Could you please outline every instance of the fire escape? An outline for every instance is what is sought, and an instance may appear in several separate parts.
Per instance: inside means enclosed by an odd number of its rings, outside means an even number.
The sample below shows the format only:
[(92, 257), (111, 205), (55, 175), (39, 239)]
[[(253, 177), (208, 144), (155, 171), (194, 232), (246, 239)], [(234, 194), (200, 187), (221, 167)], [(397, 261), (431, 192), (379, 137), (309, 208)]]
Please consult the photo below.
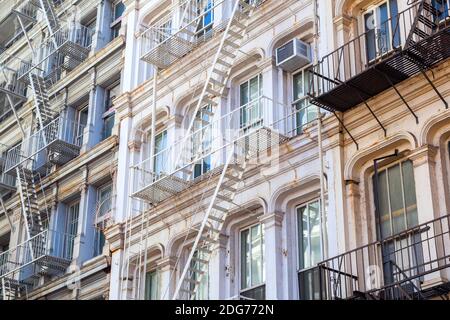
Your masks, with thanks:
[[(450, 37), (448, 11), (444, 5), (432, 6), (429, 0), (414, 1), (409, 8), (395, 16), (383, 22), (376, 28), (368, 30), (321, 59), (318, 64), (313, 67), (310, 94), (313, 104), (334, 113), (356, 145), (358, 144), (335, 112), (344, 112), (361, 104), (367, 108), (386, 135), (386, 129), (376, 115), (367, 101), (392, 87), (418, 123), (418, 118), (398, 89), (396, 85), (409, 78), (419, 74), (424, 76), (447, 109), (448, 104), (434, 85), (426, 72), (450, 56)], [(376, 53), (370, 53), (370, 46), (376, 47)]]
[[(0, 83), (0, 91), (9, 101), (14, 113), (17, 102), (26, 101), (25, 90), (28, 86), (31, 91), (34, 103), (35, 124), (31, 135), (25, 138), (17, 145), (8, 149), (6, 153), (2, 155), (1, 188), (10, 187), (14, 190), (16, 186), (19, 194), (26, 234), (26, 238), (23, 242), (0, 255), (0, 298), (7, 299), (23, 298), (27, 291), (38, 284), (40, 278), (56, 275), (65, 272), (72, 259), (70, 245), (74, 237), (48, 229), (48, 215), (44, 189), (41, 182), (41, 177), (49, 172), (54, 165), (62, 165), (78, 156), (82, 144), (83, 126), (71, 121), (63, 114), (59, 114), (52, 106), (56, 93), (52, 91), (52, 86), (61, 79), (64, 73), (72, 70), (87, 58), (90, 51), (92, 35), (89, 29), (73, 21), (63, 21), (64, 15), (68, 10), (59, 1), (49, 0), (29, 0), (19, 2), (11, 11), (19, 21), (33, 56), (30, 61), (20, 60), (19, 64), (15, 63), (17, 59), (9, 59), (15, 70), (2, 67), (3, 78), (7, 80)], [(48, 31), (48, 39), (34, 48), (32, 42), (28, 37), (24, 21), (32, 21), (36, 23), (36, 14), (39, 10), (42, 14)], [(60, 4), (59, 10), (67, 10), (59, 15), (55, 5)], [(16, 115), (19, 126), (20, 122)]]
[[(386, 135), (386, 129), (369, 104), (370, 99), (387, 90), (392, 88), (418, 123), (418, 118), (397, 87), (403, 81), (421, 73), (447, 109), (448, 104), (428, 76), (426, 72), (445, 60), (450, 56), (450, 13), (444, 2), (438, 4), (428, 0), (412, 1), (407, 10), (397, 14), (373, 29), (368, 30), (321, 59), (311, 70), (312, 77), (310, 94), (312, 103), (334, 114), (358, 148), (358, 144), (336, 112), (345, 112), (360, 105), (367, 108)], [(450, 257), (448, 249), (450, 245), (449, 216), (445, 216), (401, 232), (393, 237), (358, 248), (322, 262), (310, 269), (299, 272), (300, 299), (340, 299), (399, 300), (426, 299), (446, 296), (450, 291), (450, 283), (444, 280), (434, 285), (427, 285), (427, 280), (434, 278), (447, 279), (450, 271)], [(370, 54), (370, 46), (377, 49), (375, 54)], [(309, 284), (309, 290), (305, 289), (304, 283)]]
[[(172, 28), (173, 19), (163, 19), (145, 31), (142, 37), (144, 51), (142, 55), (142, 59), (160, 69), (166, 69), (193, 50), (210, 37), (217, 35), (220, 40), (211, 63), (207, 68), (207, 75), (187, 129), (187, 133), (168, 148), (155, 154), (154, 158), (146, 160), (132, 168), (136, 183), (132, 197), (142, 200), (153, 206), (178, 195), (201, 181), (206, 181), (215, 186), (211, 194), (202, 193), (200, 201), (205, 200), (208, 204), (200, 204), (194, 211), (194, 217), (201, 217), (197, 224), (188, 230), (196, 237), (190, 250), (186, 260), (179, 260), (178, 267), (181, 273), (178, 279), (173, 299), (195, 299), (201, 279), (206, 275), (211, 257), (217, 246), (220, 234), (229, 211), (236, 206), (234, 200), (251, 159), (284, 142), (288, 138), (277, 131), (278, 122), (270, 121), (268, 115), (277, 107), (268, 99), (261, 99), (245, 108), (241, 107), (226, 115), (220, 115), (218, 108), (220, 99), (225, 96), (227, 82), (238, 52), (247, 33), (250, 19), (263, 1), (234, 1), (231, 16), (217, 27), (203, 28), (206, 15), (224, 2), (216, 1), (209, 7), (206, 1), (189, 0), (184, 2), (180, 9), (182, 13), (178, 28)], [(141, 256), (146, 249), (141, 249), (139, 253), (131, 253), (131, 230), (132, 222), (127, 222), (128, 240), (125, 247), (129, 266), (136, 256)], [(199, 164), (205, 163), (207, 158), (221, 158), (216, 166), (211, 165), (210, 171), (198, 175)], [(216, 137), (217, 132), (227, 133), (232, 132), (229, 136)], [(247, 119), (244, 127), (241, 119)]]

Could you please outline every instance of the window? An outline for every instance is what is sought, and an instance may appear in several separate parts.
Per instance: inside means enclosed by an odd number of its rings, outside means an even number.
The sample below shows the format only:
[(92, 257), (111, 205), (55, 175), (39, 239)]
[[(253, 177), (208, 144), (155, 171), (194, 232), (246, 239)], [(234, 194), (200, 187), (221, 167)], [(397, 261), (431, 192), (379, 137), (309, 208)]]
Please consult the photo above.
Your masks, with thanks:
[(198, 20), (196, 32), (196, 38), (204, 37), (208, 36), (207, 35), (212, 29), (214, 18), (214, 7), (213, 9), (214, 4), (213, 0), (197, 0), (197, 14), (199, 18)]
[(158, 273), (156, 270), (152, 270), (154, 271), (147, 272), (145, 279), (145, 300), (159, 300), (159, 284)]
[(448, 0), (432, 0), (432, 4), (435, 9), (438, 10), (439, 14), (440, 15), (433, 20), (442, 20), (448, 17), (449, 17), (449, 7), (450, 1)]
[(114, 126), (115, 122), (115, 110), (113, 106), (113, 101), (116, 97), (120, 95), (120, 83), (116, 83), (110, 87), (106, 89), (105, 98), (105, 104), (104, 113), (102, 117), (103, 121), (103, 126), (102, 139), (104, 140), (112, 135), (112, 130)]
[(263, 80), (261, 74), (252, 78), (245, 82), (240, 85), (240, 128), (244, 130), (244, 133), (250, 129), (254, 127), (260, 127), (263, 123), (261, 105), (262, 90)]
[(118, 36), (120, 31), (121, 25), (122, 16), (125, 10), (125, 6), (122, 1), (118, 1), (114, 3), (113, 3), (112, 7), (113, 11), (111, 27), (111, 35), (112, 39), (114, 39)]
[[(418, 216), (416, 200), (414, 175), (412, 162), (408, 160), (380, 171), (378, 175), (378, 203), (376, 203), (379, 215), (381, 238), (384, 239), (397, 234), (418, 224)], [(374, 175), (373, 182), (376, 179)]]
[[(208, 266), (208, 270), (204, 270), (201, 263), (195, 261), (191, 261), (190, 269), (202, 270), (207, 272), (201, 276), (199, 280), (197, 279), (198, 275), (197, 273), (193, 273), (192, 280), (197, 281), (201, 281), (197, 288), (195, 295), (195, 300), (209, 300), (209, 264)], [(201, 251), (196, 251), (194, 254), (194, 258), (202, 259), (206, 260), (208, 255)], [(194, 291), (195, 284), (191, 283), (190, 286), (190, 291)]]
[(82, 45), (87, 48), (91, 47), (92, 43), (93, 35), (95, 34), (96, 30), (96, 19), (94, 19), (85, 24), (86, 30), (85, 40), (83, 41)]
[(310, 82), (310, 75), (309, 70), (305, 69), (293, 75), (293, 106), (295, 114), (295, 130), (296, 134), (301, 134), (305, 125), (317, 119), (317, 108), (310, 104), (308, 95)]
[(320, 272), (322, 271), (318, 268), (315, 268), (319, 262), (323, 260), (322, 247), (322, 228), (320, 212), (320, 202), (315, 200), (297, 208), (298, 249), (299, 271), (299, 296), (300, 300), (319, 300), (322, 294), (321, 289)]
[[(99, 188), (97, 192), (97, 209), (98, 211), (95, 223), (98, 225), (101, 221), (108, 217), (111, 213), (112, 203), (112, 185), (108, 184)], [(105, 244), (105, 237), (102, 231), (96, 228), (94, 230), (94, 257), (98, 256), (98, 255), (102, 254), (103, 248)]]
[(322, 260), (321, 220), (319, 201), (314, 201), (297, 208), (298, 233), (299, 249), (299, 264), (300, 270), (309, 268), (314, 266)]
[(241, 295), (249, 298), (261, 300), (265, 298), (265, 288), (264, 284), (265, 282), (264, 249), (264, 229), (262, 224), (258, 224), (247, 229), (241, 231), (240, 238), (240, 255), (241, 279), (240, 283), (241, 291)]
[[(194, 121), (193, 129), (193, 136), (192, 140), (193, 146), (193, 159), (199, 155), (205, 155), (209, 153), (211, 149), (212, 135), (211, 121), (211, 116), (212, 109), (210, 105), (207, 105), (200, 110), (197, 114)], [(202, 175), (207, 172), (211, 169), (211, 155), (202, 158), (199, 163), (195, 164), (194, 171), (194, 179)]]
[(167, 145), (167, 131), (164, 131), (156, 135), (155, 142), (155, 148), (154, 153), (155, 157), (154, 166), (154, 172), (157, 176), (161, 174), (162, 172), (167, 171), (167, 149), (166, 151)]
[(74, 241), (77, 234), (78, 228), (79, 206), (79, 202), (69, 205), (66, 218), (65, 234), (64, 249), (64, 258), (71, 259), (73, 258)]
[(78, 112), (77, 110), (77, 127), (76, 144), (80, 146), (83, 144), (83, 138), (84, 130), (87, 124), (88, 118), (88, 106), (84, 106), (86, 107), (82, 107)]
[(392, 44), (396, 48), (400, 46), (400, 29), (395, 27), (397, 26), (398, 14), (397, 0), (388, 0), (366, 11), (364, 15), (364, 26), (366, 34), (366, 53), (368, 62), (371, 62), (380, 56), (387, 53), (393, 49)]

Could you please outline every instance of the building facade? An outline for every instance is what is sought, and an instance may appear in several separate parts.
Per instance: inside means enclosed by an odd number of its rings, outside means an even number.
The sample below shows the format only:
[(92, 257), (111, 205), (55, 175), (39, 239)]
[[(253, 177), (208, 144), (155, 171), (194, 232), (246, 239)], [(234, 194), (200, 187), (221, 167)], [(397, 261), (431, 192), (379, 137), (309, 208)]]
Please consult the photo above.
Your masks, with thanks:
[(0, 218), (0, 267), (2, 299), (105, 299), (138, 300), (179, 299), (281, 299), (290, 300), (367, 299), (447, 299), (450, 291), (450, 191), (450, 127), (448, 71), (450, 10), (448, 0), (388, 1), (312, 0), (214, 0), (80, 1), (76, 5), (45, 0), (11, 3), (3, 20), (1, 103), (4, 111), (0, 125), (2, 151), (2, 214)]

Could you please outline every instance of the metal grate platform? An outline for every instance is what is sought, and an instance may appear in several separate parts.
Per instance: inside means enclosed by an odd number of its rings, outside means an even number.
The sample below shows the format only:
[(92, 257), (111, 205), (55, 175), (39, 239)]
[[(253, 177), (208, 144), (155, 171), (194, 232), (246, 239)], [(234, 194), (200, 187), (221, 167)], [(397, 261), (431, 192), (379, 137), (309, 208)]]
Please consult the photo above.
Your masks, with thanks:
[(147, 63), (155, 65), (159, 68), (164, 69), (166, 68), (190, 52), (194, 48), (195, 44), (183, 38), (179, 35), (174, 35), (169, 38), (153, 49), (148, 52), (147, 54), (143, 55), (141, 59)]

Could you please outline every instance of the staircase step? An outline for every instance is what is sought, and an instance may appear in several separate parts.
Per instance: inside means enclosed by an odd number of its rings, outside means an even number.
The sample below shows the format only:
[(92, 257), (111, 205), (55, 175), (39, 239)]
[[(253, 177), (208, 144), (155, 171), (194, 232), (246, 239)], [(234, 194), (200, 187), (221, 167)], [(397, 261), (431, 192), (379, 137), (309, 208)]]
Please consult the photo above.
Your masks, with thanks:
[(428, 34), (420, 29), (421, 28), (416, 27), (414, 30), (414, 33), (423, 39), (427, 38), (428, 36)]
[(237, 45), (235, 42), (229, 40), (225, 40), (224, 43), (227, 46), (229, 46), (237, 50), (241, 48), (240, 47), (238, 43)]
[(216, 198), (222, 201), (229, 202), (227, 203), (233, 204), (233, 200), (230, 197), (221, 195), (219, 194), (218, 193), (216, 197), (218, 197)]
[(218, 63), (228, 68), (232, 68), (232, 65), (231, 64), (227, 62), (222, 59), (218, 58), (220, 59), (217, 59), (217, 63)]
[(197, 248), (197, 251), (206, 253), (207, 254), (212, 254), (213, 251), (204, 247), (201, 247)]
[(237, 39), (242, 39), (243, 37), (243, 35), (242, 34), (232, 30), (230, 30), (229, 29), (228, 34), (231, 36)]
[(246, 27), (245, 25), (240, 22), (235, 18), (234, 18), (231, 23), (234, 26), (236, 26), (241, 29), (245, 29)]
[(202, 270), (193, 268), (188, 268), (188, 271), (193, 272), (191, 273), (205, 274), (206, 272)]
[(213, 239), (213, 238), (201, 236), (200, 239), (200, 241), (203, 241), (207, 243), (216, 244), (218, 243), (218, 240)]
[(243, 181), (240, 178), (231, 174), (227, 173), (226, 175), (225, 173), (225, 178), (228, 178), (226, 179), (231, 180), (239, 183), (239, 182)]
[(231, 57), (229, 58), (235, 59), (236, 57), (236, 55), (230, 52), (225, 49), (222, 49), (221, 53), (226, 56)]
[(199, 285), (201, 282), (197, 280), (195, 280), (188, 278), (184, 278), (184, 281), (190, 283), (197, 285)]
[(223, 223), (224, 221), (224, 220), (218, 217), (210, 215), (208, 218), (208, 219), (216, 222)]
[(192, 261), (193, 261), (197, 263), (203, 264), (204, 265), (208, 265), (209, 263), (209, 261), (202, 259), (194, 257), (193, 256)]
[(225, 190), (229, 191), (233, 193), (237, 192), (237, 189), (231, 186), (226, 184), (222, 184), (223, 185), (221, 187)]
[(422, 15), (419, 16), (419, 21), (423, 23), (425, 25), (431, 28), (436, 28), (437, 26), (433, 21)]
[(212, 70), (212, 72), (217, 74), (223, 77), (227, 77), (227, 73), (215, 68)]
[(221, 87), (224, 87), (225, 86), (222, 82), (217, 80), (213, 78), (210, 78), (210, 82), (214, 85)]
[(225, 212), (228, 212), (228, 209), (220, 206), (218, 205), (213, 205), (212, 208), (219, 211), (227, 213)]
[(217, 97), (221, 96), (221, 93), (215, 90), (208, 86), (206, 90), (208, 93), (212, 95)]
[(208, 96), (204, 96), (202, 101), (207, 104), (214, 106), (218, 106), (218, 103), (209, 97)]

